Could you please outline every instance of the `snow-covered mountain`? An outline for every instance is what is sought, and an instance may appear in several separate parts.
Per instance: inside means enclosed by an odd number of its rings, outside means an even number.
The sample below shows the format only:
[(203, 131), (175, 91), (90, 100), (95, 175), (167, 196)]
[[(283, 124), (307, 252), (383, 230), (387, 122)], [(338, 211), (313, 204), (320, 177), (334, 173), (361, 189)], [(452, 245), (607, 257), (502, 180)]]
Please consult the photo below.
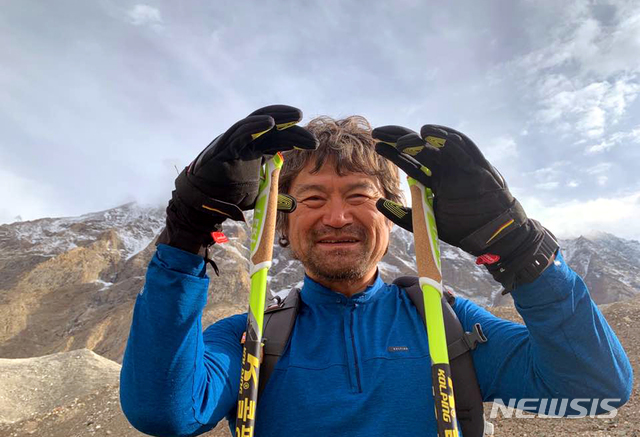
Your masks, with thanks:
[(74, 248), (92, 243), (104, 232), (115, 228), (122, 243), (121, 251), (127, 260), (147, 247), (164, 226), (164, 209), (142, 207), (134, 203), (129, 203), (119, 207), (99, 212), (86, 214), (78, 217), (56, 218), (45, 218), (32, 221), (19, 222), (0, 226), (0, 247), (4, 248), (1, 257), (29, 254), (35, 254), (45, 256), (54, 256), (68, 251)]
[(626, 240), (604, 232), (595, 232), (572, 240), (564, 240), (560, 242), (566, 261), (585, 281), (589, 287), (593, 299), (598, 303), (609, 303), (627, 299), (640, 294), (640, 242), (633, 240)]
[[(115, 230), (120, 241), (119, 249), (122, 259), (126, 261), (148, 247), (164, 226), (164, 207), (144, 207), (133, 203), (129, 203), (116, 208), (69, 218), (48, 218), (0, 226), (0, 261), (25, 256), (52, 257), (76, 248), (91, 244), (107, 231)], [(570, 266), (585, 279), (597, 303), (611, 302), (628, 298), (640, 293), (640, 242), (627, 240), (602, 232), (594, 232), (576, 239), (560, 240), (564, 257)], [(443, 242), (441, 248), (444, 283), (458, 294), (474, 299), (481, 304), (489, 306), (499, 304), (504, 300), (500, 295), (501, 288), (482, 267), (475, 265), (474, 257)], [(398, 276), (415, 274), (415, 261), (412, 235), (396, 226), (392, 232), (389, 251), (379, 266), (381, 274), (389, 282)], [(231, 242), (215, 247), (214, 257), (221, 266), (224, 275), (225, 268), (238, 263), (248, 266), (248, 224), (227, 221), (224, 225), (224, 230)], [(288, 250), (275, 246), (273, 266), (270, 272), (270, 288), (273, 293), (281, 294), (300, 284), (303, 272), (301, 264), (292, 259)], [(602, 289), (605, 283), (614, 289)]]
[[(26, 357), (86, 347), (115, 361), (122, 357), (134, 300), (143, 285), (146, 267), (154, 251), (153, 241), (164, 225), (164, 208), (150, 208), (131, 203), (113, 209), (71, 218), (49, 218), (0, 226), (0, 357)], [(597, 304), (624, 300), (640, 294), (640, 243), (600, 233), (561, 242), (565, 260), (584, 278)], [(203, 327), (227, 314), (245, 310), (249, 291), (248, 262), (249, 225), (228, 221), (223, 225), (230, 242), (214, 246), (213, 257), (222, 271), (219, 278), (210, 270), (209, 303), (203, 317)], [(444, 243), (441, 249), (444, 283), (456, 293), (485, 306), (508, 305), (512, 297), (500, 295), (501, 288), (482, 267), (475, 265), (474, 257)], [(379, 265), (383, 278), (388, 281), (403, 275), (412, 275), (415, 271), (413, 238), (408, 232), (396, 227), (392, 233), (389, 251)], [(290, 256), (289, 250), (276, 246), (270, 277), (270, 291), (284, 295), (294, 286), (299, 286), (303, 276), (302, 266)]]

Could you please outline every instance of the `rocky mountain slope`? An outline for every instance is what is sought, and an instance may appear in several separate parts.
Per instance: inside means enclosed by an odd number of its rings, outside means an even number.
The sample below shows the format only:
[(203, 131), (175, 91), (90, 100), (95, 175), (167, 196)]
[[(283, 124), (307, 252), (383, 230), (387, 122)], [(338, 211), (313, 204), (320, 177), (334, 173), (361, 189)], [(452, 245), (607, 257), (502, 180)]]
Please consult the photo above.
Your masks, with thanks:
[[(117, 208), (73, 218), (43, 219), (0, 226), (0, 358), (23, 358), (85, 348), (119, 362), (124, 351), (134, 300), (144, 283), (145, 269), (154, 251), (153, 241), (164, 224), (164, 208), (151, 208), (128, 204)], [(640, 293), (640, 243), (621, 239), (607, 234), (599, 234), (561, 242), (565, 256), (571, 266), (584, 277), (597, 303), (627, 299)], [(214, 257), (222, 272), (220, 278), (210, 271), (209, 303), (203, 318), (204, 327), (225, 315), (245, 310), (249, 286), (248, 269), (248, 225), (227, 222), (224, 229), (230, 241), (214, 247)], [(482, 268), (475, 265), (473, 257), (451, 246), (442, 245), (444, 283), (457, 293), (486, 306), (510, 304), (511, 298), (500, 296), (500, 288)], [(380, 265), (381, 273), (386, 280), (414, 273), (413, 241), (409, 233), (396, 227), (393, 232), (389, 251)], [(275, 247), (269, 287), (275, 293), (285, 294), (302, 279), (302, 266), (290, 258), (288, 249)]]
[(608, 303), (624, 300), (638, 295), (640, 288), (640, 242), (625, 240), (603, 232), (595, 232), (586, 236), (582, 236), (576, 239), (561, 242), (564, 255), (567, 262), (585, 281), (589, 287), (593, 299), (598, 303)]

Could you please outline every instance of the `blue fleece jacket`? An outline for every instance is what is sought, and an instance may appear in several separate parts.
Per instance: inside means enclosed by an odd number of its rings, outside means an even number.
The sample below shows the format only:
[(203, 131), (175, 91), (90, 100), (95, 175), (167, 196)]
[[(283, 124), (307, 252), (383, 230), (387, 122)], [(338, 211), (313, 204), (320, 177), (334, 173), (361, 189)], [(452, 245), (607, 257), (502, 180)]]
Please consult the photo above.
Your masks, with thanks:
[[(306, 276), (301, 294), (302, 304), (289, 344), (271, 377), (258, 405), (256, 437), (295, 435), (316, 436), (339, 435), (358, 436), (437, 435), (431, 384), (430, 361), (426, 332), (417, 311), (404, 292), (378, 278), (372, 286), (350, 298), (327, 289)], [(246, 313), (223, 319), (203, 331), (201, 321), (209, 283), (201, 257), (161, 244), (148, 267), (145, 287), (137, 299), (121, 375), (121, 403), (128, 420), (140, 431), (157, 436), (181, 436), (203, 434), (225, 417), (234, 424), (242, 351), (241, 338), (246, 326)], [(454, 309), (466, 331), (479, 322), (489, 341), (478, 346), (472, 355), (484, 401), (532, 398), (619, 398), (608, 405), (621, 406), (630, 397), (633, 370), (617, 338), (591, 299), (584, 283), (564, 262), (559, 253), (556, 261), (535, 281), (512, 291), (516, 306), (527, 326), (499, 319), (469, 300), (457, 298)]]

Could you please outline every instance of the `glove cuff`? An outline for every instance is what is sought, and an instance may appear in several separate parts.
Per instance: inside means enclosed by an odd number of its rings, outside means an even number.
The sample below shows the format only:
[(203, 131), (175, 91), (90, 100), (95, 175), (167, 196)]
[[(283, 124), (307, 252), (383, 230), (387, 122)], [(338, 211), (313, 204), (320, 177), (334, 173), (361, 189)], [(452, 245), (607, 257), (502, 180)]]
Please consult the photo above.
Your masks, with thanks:
[(193, 209), (182, 203), (174, 190), (172, 199), (170, 200), (166, 210), (166, 225), (156, 241), (156, 245), (161, 244), (166, 244), (198, 255), (203, 249), (215, 243), (211, 232), (219, 232), (223, 229), (221, 225), (225, 218), (218, 216), (212, 216)]
[[(532, 282), (539, 277), (549, 264), (550, 260), (557, 252), (559, 248), (558, 242), (553, 234), (545, 228), (541, 226), (539, 222), (529, 219), (526, 227), (530, 228), (529, 233), (519, 247), (507, 256), (503, 257), (497, 262), (486, 266), (488, 270), (496, 280), (502, 284), (504, 288), (502, 294), (506, 294), (519, 285)], [(488, 252), (492, 252), (490, 247)]]

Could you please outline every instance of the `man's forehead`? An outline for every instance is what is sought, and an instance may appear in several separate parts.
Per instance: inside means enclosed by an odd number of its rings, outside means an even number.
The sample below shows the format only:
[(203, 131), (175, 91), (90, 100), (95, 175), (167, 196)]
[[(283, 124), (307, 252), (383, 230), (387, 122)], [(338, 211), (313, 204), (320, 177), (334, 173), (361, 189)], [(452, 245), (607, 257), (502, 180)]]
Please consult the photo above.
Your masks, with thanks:
[(334, 165), (329, 165), (325, 164), (316, 172), (312, 172), (312, 167), (308, 166), (301, 171), (292, 182), (290, 191), (293, 194), (301, 193), (305, 191), (313, 190), (326, 191), (336, 189), (343, 191), (359, 188), (382, 192), (378, 179), (375, 177), (362, 172), (346, 172), (342, 175), (338, 175)]

